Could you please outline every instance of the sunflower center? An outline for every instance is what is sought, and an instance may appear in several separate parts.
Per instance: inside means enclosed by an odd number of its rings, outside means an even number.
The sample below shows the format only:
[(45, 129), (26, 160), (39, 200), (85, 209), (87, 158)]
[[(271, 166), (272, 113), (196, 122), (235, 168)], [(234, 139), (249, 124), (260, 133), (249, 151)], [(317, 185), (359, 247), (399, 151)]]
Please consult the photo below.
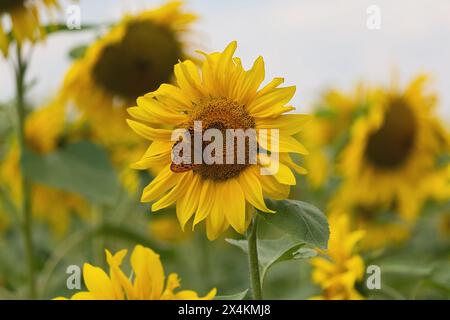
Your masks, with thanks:
[(98, 58), (96, 63), (93, 68), (93, 77), (99, 85), (111, 93), (125, 99), (133, 100), (146, 93), (156, 90), (160, 84), (169, 82), (173, 71), (173, 67), (181, 57), (182, 52), (180, 44), (175, 38), (174, 33), (167, 28), (161, 26), (157, 26), (150, 22), (139, 22), (129, 23), (126, 29), (125, 34), (121, 42), (112, 44), (105, 47)]
[(403, 164), (407, 159), (413, 149), (415, 141), (417, 128), (416, 125), (416, 120), (412, 110), (402, 98), (396, 98), (391, 101), (391, 105), (385, 116), (383, 125), (376, 131), (370, 135), (366, 149), (366, 155), (368, 159), (373, 165), (382, 169), (394, 169)]
[(22, 5), (27, 1), (25, 0), (0, 0), (0, 12), (7, 12), (12, 10), (10, 9), (13, 9)]
[[(223, 154), (221, 156), (223, 160), (221, 164), (214, 163), (210, 164), (203, 163), (195, 166), (193, 170), (205, 179), (209, 179), (217, 181), (223, 181), (237, 176), (250, 164), (249, 149), (249, 137), (245, 137), (245, 150), (238, 150), (239, 145), (236, 138), (233, 144), (233, 150), (227, 150), (227, 129), (240, 129), (244, 130), (254, 128), (255, 124), (253, 120), (246, 111), (245, 106), (223, 97), (215, 98), (211, 97), (203, 100), (194, 105), (194, 109), (190, 116), (189, 128), (193, 128), (194, 121), (201, 121), (203, 132), (213, 128), (221, 131), (223, 139)], [(238, 152), (245, 152), (245, 159), (244, 163), (238, 163)], [(226, 161), (226, 156), (231, 153), (234, 155), (234, 160), (230, 163)], [(210, 142), (203, 142), (203, 150)]]

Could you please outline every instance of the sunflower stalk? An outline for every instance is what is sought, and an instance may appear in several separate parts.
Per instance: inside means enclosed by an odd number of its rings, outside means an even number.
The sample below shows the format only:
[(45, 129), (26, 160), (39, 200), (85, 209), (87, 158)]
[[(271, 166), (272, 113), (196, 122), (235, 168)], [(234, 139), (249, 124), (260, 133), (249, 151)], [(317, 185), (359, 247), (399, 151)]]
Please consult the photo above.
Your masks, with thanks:
[(256, 214), (255, 214), (252, 222), (247, 233), (248, 251), (248, 257), (249, 271), (250, 283), (252, 295), (252, 300), (262, 300), (262, 291), (259, 265), (257, 245), (257, 224), (258, 218)]
[[(33, 224), (31, 210), (31, 187), (30, 182), (24, 172), (22, 157), (20, 160), (21, 176), (22, 204), (21, 203), (22, 217), (22, 231), (24, 239), (24, 243), (28, 268), (29, 296), (32, 299), (36, 298), (36, 284), (34, 258), (34, 249), (32, 235), (32, 226)], [(16, 97), (17, 119), (17, 132), (21, 158), (26, 150), (25, 132), (26, 106), (25, 101), (26, 90), (25, 79), (27, 65), (22, 56), (22, 48), (18, 43), (17, 48), (17, 65), (15, 69), (16, 85)]]

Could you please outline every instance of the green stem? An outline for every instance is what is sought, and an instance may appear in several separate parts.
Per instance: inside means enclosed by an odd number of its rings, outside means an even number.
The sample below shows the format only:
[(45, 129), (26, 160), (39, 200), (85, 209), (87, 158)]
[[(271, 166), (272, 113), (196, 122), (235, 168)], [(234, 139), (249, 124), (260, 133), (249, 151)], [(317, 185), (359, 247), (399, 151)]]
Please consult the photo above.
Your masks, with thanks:
[(250, 281), (252, 296), (253, 300), (262, 300), (262, 291), (260, 277), (260, 272), (258, 259), (257, 240), (257, 216), (256, 213), (247, 233), (248, 251), (248, 257), (249, 271)]
[[(32, 225), (31, 202), (31, 187), (30, 183), (26, 177), (24, 171), (22, 159), (20, 159), (21, 175), (22, 203), (22, 228), (28, 268), (29, 294), (30, 299), (36, 299), (36, 285), (34, 259), (34, 252), (32, 236)], [(17, 53), (16, 82), (16, 87), (17, 93), (16, 100), (17, 112), (18, 140), (21, 158), (23, 155), (26, 147), (25, 134), (25, 121), (26, 117), (25, 94), (25, 81), (26, 65), (22, 58), (21, 46), (17, 44)]]

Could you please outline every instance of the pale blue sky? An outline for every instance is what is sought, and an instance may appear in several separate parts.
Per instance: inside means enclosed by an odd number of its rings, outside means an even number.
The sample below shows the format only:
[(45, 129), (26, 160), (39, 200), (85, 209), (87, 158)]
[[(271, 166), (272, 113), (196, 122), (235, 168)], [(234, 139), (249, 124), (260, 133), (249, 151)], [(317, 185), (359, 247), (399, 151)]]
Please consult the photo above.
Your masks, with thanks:
[[(238, 53), (248, 67), (259, 54), (265, 57), (268, 77), (283, 76), (288, 84), (296, 84), (297, 92), (293, 102), (301, 111), (305, 112), (324, 89), (331, 87), (349, 89), (359, 80), (388, 84), (392, 70), (397, 68), (402, 84), (419, 72), (430, 72), (434, 78), (434, 86), (438, 91), (441, 99), (439, 111), (450, 121), (450, 0), (399, 0), (395, 1), (383, 0), (236, 0), (219, 1), (205, 0), (187, 0), (187, 7), (201, 16), (201, 20), (195, 24), (194, 40), (208, 51), (222, 50), (230, 40), (238, 40)], [(73, 46), (93, 38), (91, 33), (66, 33), (51, 38), (35, 50), (30, 72), (40, 80), (31, 94), (32, 101), (39, 101), (54, 94), (69, 64), (66, 53)], [(124, 13), (151, 7), (164, 1), (153, 0), (80, 0), (83, 22), (113, 21)], [(10, 68), (5, 61), (0, 59), (0, 101), (14, 94)], [(381, 8), (381, 30), (370, 30), (366, 28), (367, 7), (374, 4)]]

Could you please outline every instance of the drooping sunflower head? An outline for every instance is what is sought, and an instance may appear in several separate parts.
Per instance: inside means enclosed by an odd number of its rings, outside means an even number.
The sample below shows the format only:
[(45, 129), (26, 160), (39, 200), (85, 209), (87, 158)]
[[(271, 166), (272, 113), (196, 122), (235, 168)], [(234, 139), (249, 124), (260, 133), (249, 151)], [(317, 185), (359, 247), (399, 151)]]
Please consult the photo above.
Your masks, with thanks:
[(345, 193), (358, 202), (369, 206), (382, 203), (396, 206), (396, 210), (407, 220), (414, 219), (422, 203), (425, 199), (425, 191), (424, 183), (429, 175), (437, 170), (436, 159), (447, 147), (442, 137), (444, 136), (442, 126), (434, 113), (434, 107), (436, 103), (436, 95), (425, 93), (426, 77), (422, 76), (412, 81), (405, 91), (378, 89), (371, 99), (369, 113), (360, 117), (356, 120), (352, 130), (350, 140), (341, 155), (340, 167), (345, 181), (342, 187), (353, 191)]
[[(20, 44), (27, 40), (34, 42), (44, 36), (44, 32), (40, 24), (40, 16), (42, 9), (49, 9), (58, 7), (58, 0), (38, 0), (34, 1), (22, 0), (2, 0), (0, 3), (0, 49), (6, 57), (8, 54), (9, 44), (9, 40), (6, 34), (10, 31), (17, 42)], [(8, 31), (4, 29), (1, 21), (4, 15), (9, 17), (11, 22), (11, 30)]]
[[(212, 289), (205, 297), (199, 297), (196, 292), (189, 290), (174, 291), (180, 287), (180, 281), (178, 275), (173, 273), (166, 278), (162, 264), (159, 255), (149, 248), (138, 245), (134, 248), (130, 260), (133, 273), (132, 279), (128, 278), (130, 273), (124, 273), (121, 268), (122, 261), (127, 254), (127, 250), (122, 250), (113, 255), (106, 249), (106, 257), (110, 270), (109, 274), (105, 273), (101, 268), (85, 263), (83, 267), (83, 275), (84, 281), (87, 291), (83, 291), (75, 294), (70, 298), (73, 300), (209, 300), (213, 299), (216, 294), (216, 289)], [(58, 300), (64, 300), (67, 298), (59, 297)]]
[[(233, 57), (237, 44), (232, 41), (223, 52), (204, 54), (205, 59), (201, 67), (201, 74), (195, 64), (189, 60), (175, 64), (176, 85), (163, 84), (157, 90), (139, 98), (136, 107), (129, 108), (128, 112), (138, 121), (128, 120), (129, 124), (134, 131), (152, 142), (142, 159), (133, 165), (137, 169), (162, 168), (154, 179), (143, 191), (142, 202), (156, 201), (152, 206), (153, 212), (176, 203), (177, 216), (182, 227), (194, 216), (193, 226), (206, 219), (207, 238), (214, 239), (230, 226), (242, 234), (247, 228), (253, 208), (266, 212), (272, 212), (265, 205), (263, 197), (267, 196), (277, 199), (287, 198), (291, 186), (296, 183), (292, 169), (304, 175), (305, 171), (290, 158), (289, 153), (306, 154), (306, 149), (292, 136), (300, 130), (307, 117), (299, 114), (285, 114), (295, 108), (287, 105), (295, 92), (295, 87), (278, 87), (284, 80), (277, 77), (260, 89), (264, 76), (264, 62), (260, 56), (250, 69), (245, 71), (239, 58)], [(201, 136), (213, 130), (223, 138), (222, 142), (213, 139), (217, 148), (210, 153), (216, 161), (190, 161), (190, 163), (174, 164), (172, 156), (180, 141), (173, 140), (172, 132), (182, 128), (195, 140), (196, 133)], [(247, 136), (238, 149), (239, 144), (226, 144), (228, 130), (254, 130), (258, 150), (268, 150), (268, 154), (257, 153), (255, 162), (250, 153), (252, 142)], [(197, 143), (192, 143), (193, 151), (201, 149), (200, 156), (212, 147), (205, 138)], [(273, 164), (278, 162), (278, 170), (270, 174), (262, 174), (261, 169)], [(276, 134), (271, 131), (278, 132), (278, 139), (272, 139)], [(236, 160), (241, 149), (241, 161)]]
[[(126, 112), (124, 108), (134, 102), (136, 98), (150, 91), (155, 90), (163, 83), (171, 82), (173, 75), (173, 66), (179, 60), (187, 57), (187, 46), (185, 37), (190, 25), (196, 18), (193, 14), (182, 12), (182, 2), (171, 2), (157, 9), (141, 12), (140, 14), (127, 16), (106, 34), (94, 42), (86, 51), (84, 56), (76, 61), (67, 74), (63, 91), (66, 98), (73, 101), (91, 123), (99, 139), (108, 142), (113, 142), (118, 139), (127, 140), (132, 138), (125, 127), (124, 122)], [(109, 126), (103, 126), (104, 120), (108, 119)]]

